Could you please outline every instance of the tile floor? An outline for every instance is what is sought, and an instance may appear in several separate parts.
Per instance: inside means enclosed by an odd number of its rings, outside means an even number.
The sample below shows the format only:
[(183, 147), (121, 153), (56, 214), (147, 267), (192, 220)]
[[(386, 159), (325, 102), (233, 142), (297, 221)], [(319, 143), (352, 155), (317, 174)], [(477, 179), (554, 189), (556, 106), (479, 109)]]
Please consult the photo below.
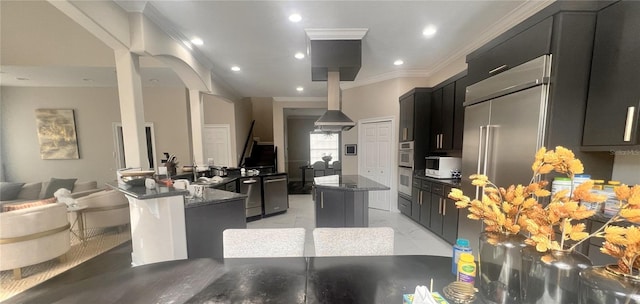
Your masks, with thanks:
[[(452, 246), (447, 243), (407, 217), (398, 213), (374, 209), (369, 209), (369, 223), (371, 227), (390, 227), (394, 229), (395, 233), (394, 237), (395, 255), (422, 255), (451, 256), (452, 252)], [(265, 218), (247, 223), (247, 228), (295, 228), (300, 227), (306, 229), (305, 250), (305, 256), (314, 256), (315, 252), (312, 235), (312, 231), (315, 227), (314, 208), (314, 203), (311, 198), (311, 195), (289, 195), (289, 203), (290, 207), (286, 213)]]

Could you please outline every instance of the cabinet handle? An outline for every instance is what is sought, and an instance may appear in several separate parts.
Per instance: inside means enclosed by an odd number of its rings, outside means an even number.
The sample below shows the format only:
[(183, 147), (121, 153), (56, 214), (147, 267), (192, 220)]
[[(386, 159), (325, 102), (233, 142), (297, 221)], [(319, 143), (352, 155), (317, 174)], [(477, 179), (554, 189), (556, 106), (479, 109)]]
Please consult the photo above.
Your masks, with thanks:
[(509, 67), (506, 64), (501, 66), (500, 66), (489, 71), (489, 75), (490, 73), (491, 75), (499, 73), (507, 69)]
[(321, 196), (321, 209), (325, 208), (323, 207), (324, 197), (324, 193), (322, 192), (320, 192)]
[(406, 128), (403, 128), (403, 140), (407, 140), (408, 134), (408, 128), (404, 127)]
[(439, 198), (439, 214), (442, 214), (442, 200), (443, 199)]
[(421, 191), (420, 190), (419, 197), (419, 204), (422, 205), (423, 196), (423, 192)]
[(439, 146), (441, 150), (443, 147), (443, 135), (441, 132), (440, 137), (440, 139)]
[(635, 107), (628, 107), (627, 111), (627, 115), (625, 125), (624, 136), (623, 141), (628, 142), (631, 140), (631, 135), (633, 122), (633, 118), (635, 110)]
[(446, 216), (446, 201), (444, 201), (443, 206), (443, 210), (442, 215), (445, 216)]

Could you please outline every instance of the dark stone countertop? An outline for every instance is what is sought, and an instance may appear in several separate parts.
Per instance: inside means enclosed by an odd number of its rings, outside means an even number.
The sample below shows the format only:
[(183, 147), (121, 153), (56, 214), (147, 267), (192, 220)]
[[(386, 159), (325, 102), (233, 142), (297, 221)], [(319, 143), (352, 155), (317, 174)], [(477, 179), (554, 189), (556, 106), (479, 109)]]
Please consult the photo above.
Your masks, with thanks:
[(119, 185), (116, 181), (112, 182), (106, 183), (109, 187), (122, 192), (126, 195), (131, 196), (139, 200), (152, 199), (164, 197), (175, 196), (182, 195), (180, 196), (188, 195), (188, 191), (172, 187), (160, 186), (159, 182), (154, 189), (148, 189), (144, 186), (139, 186)]
[(413, 177), (418, 179), (447, 185), (453, 187), (460, 187), (461, 185), (461, 179), (438, 179), (430, 177), (425, 176), (424, 174), (424, 170), (416, 170), (414, 173)]
[(221, 190), (214, 189), (210, 188), (206, 188), (204, 192), (204, 196), (201, 198), (195, 198), (187, 197), (185, 200), (185, 208), (189, 208), (202, 206), (206, 205), (217, 204), (232, 201), (242, 199), (242, 203), (244, 204), (244, 200), (248, 195), (238, 193)]
[(347, 191), (363, 191), (384, 190), (388, 190), (391, 188), (376, 182), (363, 176), (357, 175), (329, 175), (331, 176), (317, 177), (314, 178), (314, 183), (315, 187), (321, 189), (321, 188), (342, 190)]

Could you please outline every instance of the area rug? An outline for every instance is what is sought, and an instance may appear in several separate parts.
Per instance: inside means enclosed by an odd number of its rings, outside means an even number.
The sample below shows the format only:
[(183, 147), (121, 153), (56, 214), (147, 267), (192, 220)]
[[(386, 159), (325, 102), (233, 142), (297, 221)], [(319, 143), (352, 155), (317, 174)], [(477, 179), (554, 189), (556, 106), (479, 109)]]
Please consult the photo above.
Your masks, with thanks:
[(5, 300), (51, 278), (86, 261), (123, 243), (131, 239), (131, 237), (128, 225), (127, 228), (119, 230), (115, 228), (103, 229), (89, 229), (85, 232), (87, 236), (84, 244), (71, 232), (71, 247), (67, 254), (65, 263), (61, 263), (59, 259), (55, 259), (34, 265), (22, 268), (22, 280), (13, 280), (13, 270), (0, 271), (0, 302)]
[(301, 181), (289, 181), (288, 186), (288, 194), (310, 194), (311, 192), (312, 183), (310, 182), (305, 183), (304, 187)]

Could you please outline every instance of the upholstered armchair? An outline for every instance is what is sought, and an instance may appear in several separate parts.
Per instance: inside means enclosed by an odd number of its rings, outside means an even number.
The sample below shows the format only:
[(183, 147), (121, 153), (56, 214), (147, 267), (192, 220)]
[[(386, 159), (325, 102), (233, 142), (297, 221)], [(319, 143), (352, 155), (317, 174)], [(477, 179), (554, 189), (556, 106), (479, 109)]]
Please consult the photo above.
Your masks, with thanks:
[(67, 206), (61, 202), (32, 207), (0, 213), (0, 270), (8, 270), (12, 269), (16, 280), (22, 278), (21, 267), (37, 264), (58, 257), (64, 260), (65, 254), (70, 248), (69, 222), (67, 216)]
[(130, 223), (130, 217), (128, 200), (122, 192), (115, 190), (104, 190), (76, 199), (76, 204), (80, 207), (84, 207), (78, 216), (83, 216), (84, 226), (85, 229), (96, 228), (104, 228), (124, 225)]

